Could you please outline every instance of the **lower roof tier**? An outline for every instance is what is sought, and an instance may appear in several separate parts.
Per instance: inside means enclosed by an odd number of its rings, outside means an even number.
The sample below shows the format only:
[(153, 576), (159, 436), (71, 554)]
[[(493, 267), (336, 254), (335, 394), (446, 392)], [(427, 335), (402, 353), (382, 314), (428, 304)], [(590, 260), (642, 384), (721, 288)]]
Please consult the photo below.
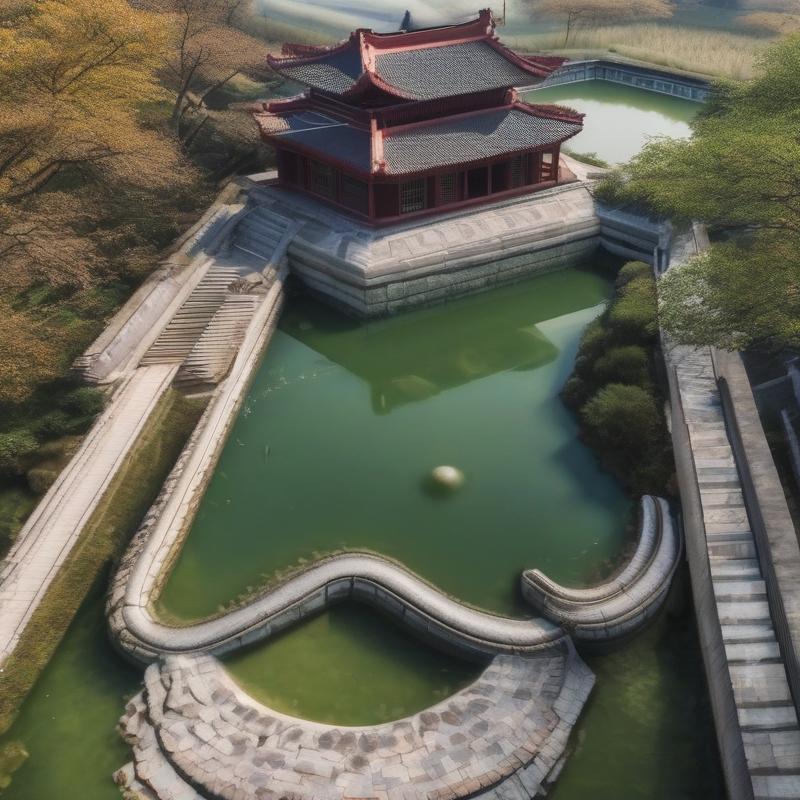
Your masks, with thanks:
[(264, 139), (279, 148), (295, 150), (327, 162), (333, 162), (353, 172), (370, 175), (403, 175), (430, 172), (453, 165), (464, 164), (540, 149), (559, 144), (580, 132), (582, 128), (582, 115), (556, 106), (533, 105), (517, 101), (504, 106), (386, 128), (367, 127), (330, 111), (300, 104), (286, 110), (254, 112), (254, 116)]

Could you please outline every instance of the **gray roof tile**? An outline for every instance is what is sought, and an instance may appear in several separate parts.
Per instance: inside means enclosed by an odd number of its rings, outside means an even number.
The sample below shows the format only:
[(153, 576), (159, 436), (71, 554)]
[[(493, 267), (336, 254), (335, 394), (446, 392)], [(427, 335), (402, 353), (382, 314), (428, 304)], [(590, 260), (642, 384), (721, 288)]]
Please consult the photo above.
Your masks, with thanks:
[(492, 112), (409, 129), (384, 138), (384, 155), (389, 173), (400, 174), (430, 169), (455, 163), (464, 163), (559, 142), (579, 132), (582, 124), (535, 116), (518, 109), (499, 109)]
[(419, 99), (431, 99), (512, 86), (529, 86), (541, 80), (514, 64), (484, 41), (470, 41), (465, 43), (378, 54), (376, 60), (376, 72), (384, 81)]
[(286, 76), (301, 83), (309, 85), (340, 95), (350, 89), (362, 73), (361, 57), (357, 47), (351, 46), (342, 50), (328, 54), (314, 61), (283, 67), (279, 70)]

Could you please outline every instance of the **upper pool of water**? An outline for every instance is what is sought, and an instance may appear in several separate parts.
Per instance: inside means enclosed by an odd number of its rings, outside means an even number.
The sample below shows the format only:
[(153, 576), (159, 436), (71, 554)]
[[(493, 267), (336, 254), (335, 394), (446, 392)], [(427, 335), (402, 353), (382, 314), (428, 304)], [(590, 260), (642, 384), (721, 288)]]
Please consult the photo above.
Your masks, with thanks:
[(648, 140), (656, 136), (687, 137), (691, 134), (689, 123), (701, 107), (698, 103), (633, 87), (619, 85), (605, 81), (593, 80), (544, 88), (527, 93), (525, 98), (530, 102), (554, 103), (570, 107), (585, 114), (583, 131), (564, 144), (564, 152), (593, 153), (612, 164), (625, 162), (638, 153)]
[[(601, 308), (609, 289), (607, 281), (591, 271), (567, 270), (438, 307), (368, 324), (355, 323), (304, 296), (292, 299), (244, 404), (197, 514), (197, 518), (160, 600), (165, 611), (183, 619), (206, 615), (284, 569), (335, 550), (367, 548), (397, 559), (446, 591), (470, 603), (505, 613), (529, 613), (518, 601), (518, 576), (525, 567), (540, 567), (557, 579), (579, 584), (589, 579), (622, 550), (631, 503), (577, 437), (576, 422), (557, 396), (570, 371), (580, 333)], [(425, 481), (433, 467), (454, 464), (467, 476), (463, 488), (448, 497), (432, 495)]]

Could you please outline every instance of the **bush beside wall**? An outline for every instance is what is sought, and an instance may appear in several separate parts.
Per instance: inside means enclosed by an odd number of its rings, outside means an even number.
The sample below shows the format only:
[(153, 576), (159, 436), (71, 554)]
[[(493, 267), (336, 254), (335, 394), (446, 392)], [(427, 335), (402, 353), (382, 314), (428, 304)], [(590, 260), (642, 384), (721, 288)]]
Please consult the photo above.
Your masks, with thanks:
[(562, 401), (579, 415), (582, 438), (596, 451), (604, 466), (634, 494), (669, 494), (674, 470), (670, 440), (663, 413), (663, 399), (656, 379), (655, 360), (658, 347), (658, 323), (655, 279), (649, 266), (641, 262), (630, 262), (620, 269), (616, 280), (614, 297), (603, 315), (589, 325), (583, 335), (573, 372), (562, 390)]

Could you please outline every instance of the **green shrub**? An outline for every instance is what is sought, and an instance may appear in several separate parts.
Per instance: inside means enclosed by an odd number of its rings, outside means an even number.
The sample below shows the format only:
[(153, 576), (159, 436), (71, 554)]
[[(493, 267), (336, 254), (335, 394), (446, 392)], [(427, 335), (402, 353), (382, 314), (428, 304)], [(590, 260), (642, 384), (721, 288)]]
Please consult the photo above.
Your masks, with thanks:
[(621, 384), (609, 384), (600, 390), (585, 404), (580, 414), (586, 427), (586, 436), (603, 448), (628, 451), (631, 455), (643, 453), (657, 439), (663, 421), (654, 397), (649, 391), (640, 387)]
[(651, 392), (638, 386), (609, 384), (594, 395), (584, 406), (581, 412), (584, 436), (589, 444), (600, 452), (603, 465), (635, 495), (665, 493), (672, 477), (673, 467), (670, 441), (657, 399)]
[(618, 340), (628, 343), (636, 342), (649, 343), (653, 341), (658, 331), (657, 300), (655, 278), (641, 276), (631, 280), (622, 287), (616, 301), (612, 306), (608, 315), (608, 325)]
[(576, 363), (578, 359), (586, 359), (587, 362), (592, 362), (602, 355), (609, 346), (609, 334), (604, 325), (604, 318), (601, 317), (592, 321), (586, 328), (581, 338)]
[(653, 276), (653, 271), (651, 266), (641, 261), (631, 261), (622, 266), (617, 275), (615, 287), (618, 291), (627, 284), (636, 278)]
[(80, 387), (73, 390), (64, 396), (59, 403), (61, 409), (77, 417), (95, 416), (101, 412), (105, 405), (105, 396), (102, 390), (92, 387)]
[(586, 383), (577, 375), (573, 374), (567, 381), (564, 386), (561, 393), (561, 398), (564, 404), (569, 408), (575, 410), (581, 407), (587, 400), (591, 392)]
[(38, 441), (32, 432), (27, 429), (22, 428), (5, 433), (0, 433), (0, 474), (8, 475), (19, 475), (24, 472), (26, 462), (36, 451), (38, 447)]
[(29, 469), (27, 473), (27, 481), (30, 488), (35, 494), (44, 494), (55, 481), (59, 474), (59, 470), (45, 466), (40, 466)]
[(628, 345), (610, 349), (594, 363), (594, 376), (598, 385), (610, 383), (629, 384), (647, 388), (650, 382), (650, 371), (647, 353), (643, 347), (636, 345)]
[(36, 435), (43, 439), (50, 439), (60, 437), (74, 432), (75, 419), (63, 410), (56, 409), (39, 418), (33, 425)]

